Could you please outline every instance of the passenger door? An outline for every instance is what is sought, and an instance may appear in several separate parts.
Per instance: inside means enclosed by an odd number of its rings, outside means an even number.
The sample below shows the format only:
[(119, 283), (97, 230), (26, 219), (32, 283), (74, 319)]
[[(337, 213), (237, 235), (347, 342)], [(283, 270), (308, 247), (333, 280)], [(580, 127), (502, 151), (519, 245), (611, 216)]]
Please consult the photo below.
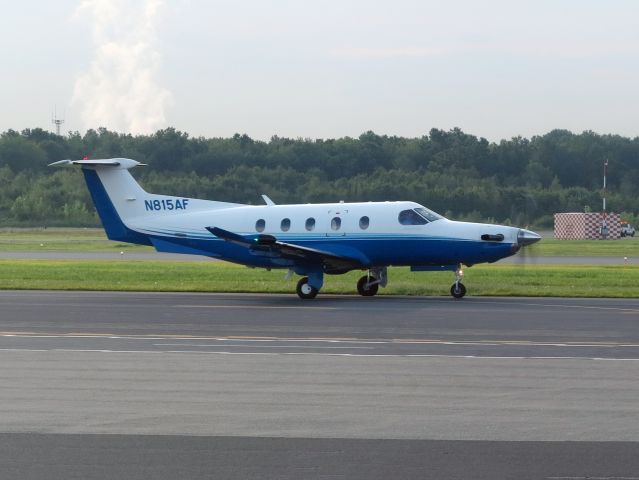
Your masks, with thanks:
[(326, 236), (333, 237), (338, 237), (345, 236), (346, 234), (348, 211), (347, 209), (334, 209), (328, 211), (328, 217), (326, 227)]

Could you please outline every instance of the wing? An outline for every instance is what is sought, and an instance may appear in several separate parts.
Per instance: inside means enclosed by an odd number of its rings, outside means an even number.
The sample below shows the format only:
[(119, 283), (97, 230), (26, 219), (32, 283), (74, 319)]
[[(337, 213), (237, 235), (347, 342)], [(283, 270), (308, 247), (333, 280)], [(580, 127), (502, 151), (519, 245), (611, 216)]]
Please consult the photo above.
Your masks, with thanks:
[(252, 254), (260, 256), (267, 256), (275, 258), (283, 258), (306, 263), (324, 264), (325, 271), (343, 271), (367, 267), (358, 259), (321, 250), (278, 241), (274, 236), (261, 234), (253, 236), (243, 236), (222, 229), (217, 227), (205, 227), (208, 231), (217, 237), (227, 241), (247, 248)]

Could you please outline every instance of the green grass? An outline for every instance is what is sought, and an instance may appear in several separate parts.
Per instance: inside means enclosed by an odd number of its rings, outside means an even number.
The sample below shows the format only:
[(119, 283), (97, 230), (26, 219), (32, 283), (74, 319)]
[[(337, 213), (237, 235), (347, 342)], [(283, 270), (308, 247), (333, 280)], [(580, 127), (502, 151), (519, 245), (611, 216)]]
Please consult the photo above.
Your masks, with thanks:
[[(35, 289), (228, 292), (295, 292), (295, 281), (284, 282), (284, 272), (253, 269), (220, 262), (116, 261), (86, 261), (0, 260), (0, 289)], [(516, 265), (479, 265), (467, 270), (465, 282), (471, 295), (613, 297), (639, 297), (639, 268), (632, 266), (606, 266), (542, 265), (528, 264), (525, 270)], [(1, 229), (0, 234), (0, 250), (118, 251), (154, 251), (151, 247), (136, 246), (107, 240), (102, 229)], [(563, 241), (546, 238), (527, 251), (532, 256), (611, 256), (636, 258), (639, 254), (639, 239), (630, 238), (614, 241)], [(406, 268), (392, 268), (390, 272), (389, 288), (379, 290), (383, 294), (428, 295), (447, 295), (452, 279), (450, 272), (412, 273)], [(352, 272), (342, 276), (327, 276), (323, 293), (355, 293), (355, 284), (362, 272)]]
[[(142, 246), (110, 241), (106, 238), (103, 229), (57, 228), (49, 229), (0, 229), (0, 250), (12, 251), (47, 250), (71, 251), (153, 251), (152, 247)], [(578, 240), (570, 241), (545, 238), (540, 242), (526, 249), (526, 254), (533, 256), (592, 256), (639, 257), (639, 237), (636, 238), (626, 238), (612, 241), (586, 240)]]
[[(82, 261), (0, 260), (0, 289), (106, 290), (127, 291), (158, 291), (294, 293), (297, 278), (284, 282), (284, 271), (267, 271), (218, 262), (118, 261)], [(524, 269), (513, 266), (492, 265), (467, 268), (464, 281), (471, 295), (498, 296), (635, 297), (639, 297), (639, 266), (534, 266)], [(379, 290), (381, 294), (424, 295), (447, 295), (453, 279), (451, 272), (412, 273), (406, 268), (391, 268), (389, 272), (389, 288)], [(324, 293), (356, 294), (355, 285), (362, 272), (352, 272), (345, 275), (325, 277)]]
[(635, 238), (628, 237), (616, 240), (610, 240), (606, 241), (598, 240), (559, 240), (552, 238), (545, 238), (536, 244), (529, 247), (527, 254), (539, 256), (598, 256), (635, 257), (639, 256), (639, 237)]
[(45, 250), (70, 251), (155, 251), (152, 247), (109, 241), (102, 229), (59, 228), (41, 229), (6, 229), (0, 229), (0, 251), (22, 251)]

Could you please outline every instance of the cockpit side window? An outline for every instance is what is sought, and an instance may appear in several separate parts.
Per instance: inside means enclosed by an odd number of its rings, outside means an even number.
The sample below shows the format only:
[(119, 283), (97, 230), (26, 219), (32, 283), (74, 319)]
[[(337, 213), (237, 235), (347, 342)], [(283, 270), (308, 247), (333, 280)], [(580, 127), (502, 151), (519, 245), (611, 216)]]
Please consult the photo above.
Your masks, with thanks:
[(417, 212), (423, 217), (427, 219), (430, 223), (431, 222), (445, 218), (433, 211), (423, 207), (413, 209)]
[(428, 221), (414, 210), (404, 210), (399, 213), (398, 218), (399, 223), (403, 225), (423, 225), (428, 223)]

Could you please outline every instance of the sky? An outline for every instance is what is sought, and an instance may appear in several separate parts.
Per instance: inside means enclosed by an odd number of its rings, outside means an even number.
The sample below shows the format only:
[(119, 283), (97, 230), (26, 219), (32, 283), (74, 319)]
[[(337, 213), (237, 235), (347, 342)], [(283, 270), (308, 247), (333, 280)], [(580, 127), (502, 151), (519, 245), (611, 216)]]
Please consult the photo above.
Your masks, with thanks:
[(419, 137), (436, 128), (447, 130), (456, 127), (494, 142), (512, 137), (541, 135), (555, 128), (639, 137), (639, 2), (632, 0), (451, 0), (447, 1), (415, 0), (212, 1), (198, 0), (33, 0), (22, 2), (3, 0), (0, 24), (0, 56), (3, 66), (0, 78), (0, 131), (39, 127), (53, 131), (52, 114), (64, 119), (62, 133), (102, 127), (123, 133), (144, 134), (172, 126), (193, 136), (227, 137), (239, 132), (264, 141), (274, 136), (313, 138), (356, 137), (369, 129), (379, 134)]

